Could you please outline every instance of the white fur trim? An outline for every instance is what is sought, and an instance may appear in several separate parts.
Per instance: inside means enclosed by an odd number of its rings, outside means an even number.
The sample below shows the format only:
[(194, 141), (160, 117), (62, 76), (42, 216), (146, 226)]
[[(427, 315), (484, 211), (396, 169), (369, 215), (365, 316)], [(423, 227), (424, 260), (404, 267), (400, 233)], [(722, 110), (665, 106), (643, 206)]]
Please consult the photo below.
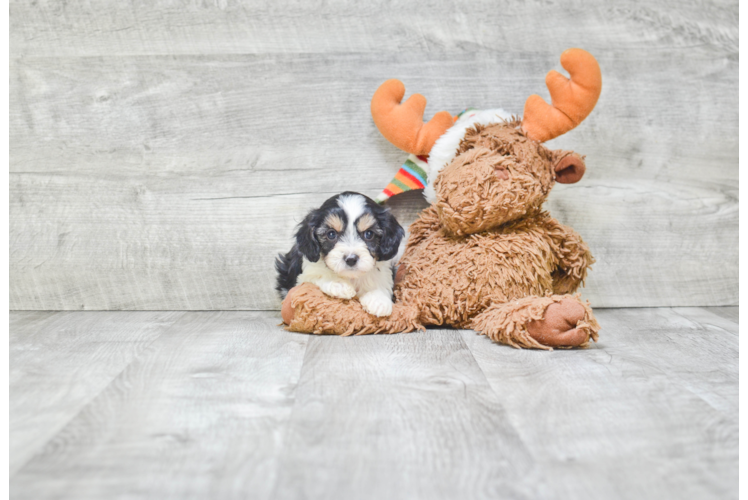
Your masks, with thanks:
[(459, 145), (467, 130), (477, 124), (486, 125), (512, 119), (512, 115), (501, 109), (491, 109), (489, 110), (474, 110), (466, 113), (436, 141), (429, 154), (428, 167), (428, 182), (424, 190), (424, 196), (429, 203), (433, 203), (437, 200), (433, 184), (439, 172), (454, 159)]

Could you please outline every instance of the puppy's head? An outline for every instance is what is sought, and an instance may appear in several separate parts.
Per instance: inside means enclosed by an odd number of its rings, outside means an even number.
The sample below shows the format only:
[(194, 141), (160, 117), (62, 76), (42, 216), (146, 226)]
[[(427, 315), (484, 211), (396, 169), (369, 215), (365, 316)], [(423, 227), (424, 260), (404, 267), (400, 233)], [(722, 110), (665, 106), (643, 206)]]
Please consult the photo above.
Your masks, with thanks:
[(296, 235), (297, 245), (302, 254), (311, 262), (316, 262), (321, 258), (332, 271), (341, 276), (352, 278), (360, 276), (370, 271), (377, 261), (391, 260), (397, 253), (401, 241), (404, 235), (404, 230), (390, 212), (369, 198), (359, 193), (346, 192), (328, 199), (320, 208), (309, 213), (300, 225)]

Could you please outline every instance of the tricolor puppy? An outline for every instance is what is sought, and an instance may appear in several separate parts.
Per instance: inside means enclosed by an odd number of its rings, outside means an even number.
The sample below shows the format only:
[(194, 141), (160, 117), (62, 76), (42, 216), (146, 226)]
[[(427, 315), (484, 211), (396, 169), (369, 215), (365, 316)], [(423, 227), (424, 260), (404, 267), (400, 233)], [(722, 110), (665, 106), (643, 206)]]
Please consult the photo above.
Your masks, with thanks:
[(404, 230), (390, 212), (366, 196), (352, 192), (344, 192), (327, 200), (319, 209), (311, 211), (300, 224), (296, 233), (296, 243), (286, 255), (280, 254), (276, 260), (276, 268), (278, 275), (276, 288), (283, 299), (292, 287), (305, 282), (315, 283), (326, 295), (344, 299), (359, 297), (360, 303), (368, 313), (378, 316), (387, 316), (391, 314), (394, 277), (394, 262), (404, 235)]

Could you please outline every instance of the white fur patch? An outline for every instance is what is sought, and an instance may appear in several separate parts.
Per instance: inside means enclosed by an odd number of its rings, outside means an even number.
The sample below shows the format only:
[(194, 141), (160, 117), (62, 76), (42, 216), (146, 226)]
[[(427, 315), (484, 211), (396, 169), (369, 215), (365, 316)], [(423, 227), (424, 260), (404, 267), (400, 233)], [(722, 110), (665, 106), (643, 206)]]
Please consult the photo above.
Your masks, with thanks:
[(380, 289), (376, 289), (364, 294), (360, 297), (360, 302), (362, 306), (368, 313), (379, 317), (383, 317), (391, 315), (393, 306), (392, 299), (392, 294)]
[(344, 210), (348, 219), (348, 227), (347, 232), (351, 230), (356, 231), (355, 224), (356, 220), (365, 212), (366, 206), (364, 198), (359, 195), (346, 195), (338, 198), (338, 206)]
[(429, 154), (428, 167), (428, 181), (423, 194), (428, 202), (433, 203), (437, 200), (433, 184), (439, 172), (455, 158), (457, 150), (467, 130), (477, 124), (486, 125), (512, 119), (512, 115), (502, 109), (492, 109), (488, 110), (478, 110), (466, 113), (436, 141)]

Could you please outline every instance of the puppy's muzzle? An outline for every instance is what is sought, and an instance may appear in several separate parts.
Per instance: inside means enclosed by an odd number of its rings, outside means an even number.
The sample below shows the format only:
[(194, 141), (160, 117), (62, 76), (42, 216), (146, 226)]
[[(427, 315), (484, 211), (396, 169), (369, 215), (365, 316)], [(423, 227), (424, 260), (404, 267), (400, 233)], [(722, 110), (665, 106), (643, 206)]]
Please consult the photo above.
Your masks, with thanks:
[(346, 263), (348, 267), (354, 267), (357, 263), (359, 259), (359, 255), (357, 255), (352, 254), (345, 257), (345, 263)]

